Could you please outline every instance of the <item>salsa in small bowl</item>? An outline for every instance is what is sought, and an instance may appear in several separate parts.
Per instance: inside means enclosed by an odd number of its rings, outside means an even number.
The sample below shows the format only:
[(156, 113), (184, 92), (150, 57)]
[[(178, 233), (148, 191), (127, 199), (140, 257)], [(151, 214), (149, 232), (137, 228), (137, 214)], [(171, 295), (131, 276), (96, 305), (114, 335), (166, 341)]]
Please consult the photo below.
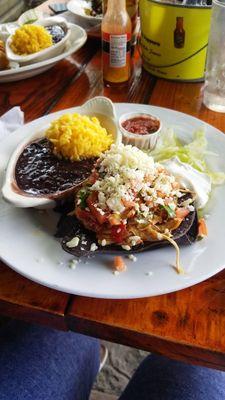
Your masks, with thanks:
[(126, 113), (121, 116), (119, 120), (119, 127), (121, 132), (123, 136), (123, 144), (130, 144), (135, 146), (141, 149), (153, 149), (155, 146), (160, 132), (162, 128), (162, 124), (159, 118), (150, 114), (144, 113)]

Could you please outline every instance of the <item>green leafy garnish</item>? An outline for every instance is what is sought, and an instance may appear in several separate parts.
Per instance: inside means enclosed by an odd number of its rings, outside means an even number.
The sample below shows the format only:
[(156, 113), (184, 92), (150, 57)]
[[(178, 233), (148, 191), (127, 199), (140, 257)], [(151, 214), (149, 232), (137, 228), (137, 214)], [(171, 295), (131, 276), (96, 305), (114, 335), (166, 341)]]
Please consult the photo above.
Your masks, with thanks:
[(221, 184), (225, 182), (225, 172), (216, 172), (212, 171), (207, 162), (205, 158), (209, 155), (217, 156), (218, 155), (208, 150), (207, 149), (207, 140), (205, 136), (205, 132), (202, 130), (195, 131), (193, 135), (193, 139), (190, 143), (186, 144), (182, 144), (176, 136), (172, 129), (166, 129), (160, 136), (156, 146), (154, 150), (149, 153), (154, 159), (155, 161), (159, 161), (167, 160), (174, 157), (178, 157), (179, 160), (190, 165), (197, 170), (210, 176), (211, 180), (213, 184), (217, 185)]
[(160, 206), (165, 210), (170, 218), (174, 218), (176, 214), (175, 214), (174, 210), (170, 207), (171, 206), (165, 205)]
[(89, 191), (85, 190), (81, 190), (79, 193), (80, 204), (79, 204), (82, 209), (85, 209), (87, 206), (87, 201), (86, 203), (87, 198), (89, 195)]
[(28, 19), (25, 23), (24, 21), (24, 25), (27, 24), (31, 24), (35, 22), (36, 20), (37, 22), (37, 18), (34, 18), (29, 20)]

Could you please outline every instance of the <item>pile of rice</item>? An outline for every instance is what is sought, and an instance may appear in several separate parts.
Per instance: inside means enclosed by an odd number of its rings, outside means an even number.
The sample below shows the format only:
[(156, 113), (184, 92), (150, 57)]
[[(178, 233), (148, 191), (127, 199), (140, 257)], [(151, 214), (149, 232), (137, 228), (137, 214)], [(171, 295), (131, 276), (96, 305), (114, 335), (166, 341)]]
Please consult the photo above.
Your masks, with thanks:
[(24, 25), (17, 29), (12, 37), (12, 40), (10, 46), (14, 53), (20, 55), (26, 55), (35, 53), (39, 51), (47, 48), (53, 45), (52, 37), (48, 31), (42, 26), (34, 25)]
[(111, 134), (107, 132), (107, 130), (101, 126), (99, 120), (95, 117), (84, 116), (74, 113), (76, 114), (65, 114), (58, 119), (52, 122), (50, 127), (46, 132), (46, 137), (54, 144), (54, 153), (61, 157), (74, 161), (86, 158), (97, 157), (109, 148), (113, 142), (113, 138)]

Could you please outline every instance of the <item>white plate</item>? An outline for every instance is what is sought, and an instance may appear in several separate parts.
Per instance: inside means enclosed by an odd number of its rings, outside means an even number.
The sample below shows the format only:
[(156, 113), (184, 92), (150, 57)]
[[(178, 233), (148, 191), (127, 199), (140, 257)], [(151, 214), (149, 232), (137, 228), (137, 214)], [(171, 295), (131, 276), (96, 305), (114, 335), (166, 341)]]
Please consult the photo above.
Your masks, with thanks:
[[(225, 249), (224, 245), (225, 231), (225, 215), (224, 211), (225, 195), (225, 185), (216, 189), (211, 204), (211, 211), (207, 221), (209, 236), (205, 239), (190, 246), (181, 248), (181, 261), (186, 273), (182, 275), (178, 275), (173, 268), (175, 257), (174, 247), (168, 247), (151, 251), (138, 255), (137, 263), (127, 260), (128, 270), (116, 277), (112, 272), (112, 263), (113, 257), (109, 255), (99, 256), (85, 264), (80, 262), (75, 270), (69, 269), (67, 265), (71, 257), (62, 250), (59, 243), (54, 237), (55, 225), (57, 218), (54, 213), (50, 213), (46, 216), (35, 210), (16, 209), (0, 200), (0, 256), (3, 261), (16, 271), (36, 282), (68, 293), (101, 298), (136, 298), (163, 294), (182, 289), (202, 281), (222, 270), (225, 265)], [(220, 156), (214, 159), (215, 169), (225, 171), (225, 135), (213, 127), (199, 120), (188, 115), (167, 109), (145, 105), (131, 104), (116, 104), (117, 116), (129, 112), (146, 112), (158, 116), (165, 126), (173, 126), (180, 138), (189, 141), (194, 130), (200, 127), (205, 127), (210, 150), (217, 152)], [(23, 127), (11, 134), (1, 143), (0, 152), (0, 186), (3, 178), (3, 172), (11, 152), (19, 142), (50, 121), (66, 111), (65, 110), (39, 119)], [(74, 111), (74, 107), (68, 111)], [(149, 272), (153, 274), (145, 275)]]
[(83, 46), (87, 39), (87, 35), (84, 29), (74, 24), (68, 23), (68, 25), (71, 29), (71, 34), (65, 47), (64, 51), (59, 55), (50, 59), (39, 62), (29, 65), (20, 67), (16, 69), (12, 69), (8, 70), (0, 71), (0, 83), (5, 82), (12, 82), (17, 81), (35, 76), (53, 67), (57, 63), (61, 60), (67, 57), (79, 49)]
[(67, 9), (77, 17), (79, 18), (81, 22), (87, 22), (91, 25), (93, 25), (100, 24), (102, 20), (102, 16), (97, 16), (99, 15), (94, 16), (90, 16), (85, 13), (85, 8), (89, 8), (90, 3), (88, 1), (84, 0), (72, 0), (67, 3)]

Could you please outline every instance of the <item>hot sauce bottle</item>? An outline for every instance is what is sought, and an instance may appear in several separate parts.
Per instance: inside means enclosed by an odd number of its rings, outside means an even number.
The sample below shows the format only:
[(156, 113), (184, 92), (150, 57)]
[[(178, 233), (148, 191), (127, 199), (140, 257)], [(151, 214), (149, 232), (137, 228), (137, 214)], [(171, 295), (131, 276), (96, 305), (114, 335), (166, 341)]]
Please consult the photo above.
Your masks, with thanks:
[(177, 17), (176, 20), (176, 28), (174, 32), (174, 46), (177, 48), (182, 48), (184, 47), (185, 37), (185, 32), (183, 26), (183, 17)]
[(103, 18), (102, 25), (102, 42), (103, 64), (103, 80), (106, 85), (119, 85), (125, 83), (129, 80), (131, 71), (130, 59), (131, 55), (130, 51), (131, 35), (131, 21), (126, 9), (126, 0), (108, 0), (106, 13)]

